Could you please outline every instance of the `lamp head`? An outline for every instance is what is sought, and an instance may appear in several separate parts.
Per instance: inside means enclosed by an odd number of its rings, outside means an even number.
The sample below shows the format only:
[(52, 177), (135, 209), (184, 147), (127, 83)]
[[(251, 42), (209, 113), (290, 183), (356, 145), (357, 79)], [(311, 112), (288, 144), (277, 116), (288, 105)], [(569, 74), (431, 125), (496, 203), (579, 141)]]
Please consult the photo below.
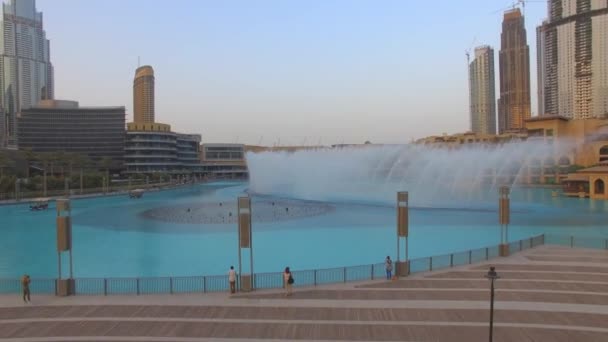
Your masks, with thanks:
[(500, 278), (497, 274), (497, 273), (494, 266), (490, 266), (490, 268), (488, 272), (485, 276), (487, 278), (491, 280), (494, 280)]

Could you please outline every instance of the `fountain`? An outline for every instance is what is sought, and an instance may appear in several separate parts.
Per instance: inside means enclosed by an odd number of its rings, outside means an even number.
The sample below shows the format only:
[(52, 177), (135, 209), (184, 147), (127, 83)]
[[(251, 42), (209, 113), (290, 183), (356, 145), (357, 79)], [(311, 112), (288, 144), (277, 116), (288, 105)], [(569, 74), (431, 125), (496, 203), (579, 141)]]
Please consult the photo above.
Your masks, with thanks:
[(301, 151), (293, 153), (279, 152), (247, 153), (247, 159), (250, 176), (250, 193), (302, 199), (336, 202), (356, 202), (384, 204), (392, 204), (396, 191), (405, 190), (410, 192), (413, 205), (420, 207), (434, 207), (465, 208), (476, 207), (496, 198), (498, 189), (502, 185), (517, 186), (526, 180), (533, 168), (540, 167), (541, 161), (554, 156), (558, 159), (572, 151), (573, 145), (565, 140), (548, 144), (543, 140), (513, 142), (497, 145), (464, 145), (459, 148), (439, 148), (413, 144), (334, 148)]

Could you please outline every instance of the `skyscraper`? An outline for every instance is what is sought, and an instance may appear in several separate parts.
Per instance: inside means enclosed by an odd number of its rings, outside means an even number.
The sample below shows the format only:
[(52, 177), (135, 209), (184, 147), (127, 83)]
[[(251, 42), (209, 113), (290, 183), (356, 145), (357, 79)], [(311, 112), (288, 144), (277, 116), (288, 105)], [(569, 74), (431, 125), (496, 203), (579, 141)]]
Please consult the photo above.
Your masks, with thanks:
[(5, 0), (2, 4), (0, 20), (0, 105), (5, 113), (4, 130), (5, 138), (0, 140), (11, 146), (16, 145), (16, 114), (21, 110), (36, 105), (41, 99), (54, 99), (53, 67), (50, 61), (50, 44), (43, 29), (43, 18), (42, 13), (36, 11), (35, 0)]
[(496, 110), (494, 62), (494, 50), (488, 46), (480, 46), (475, 49), (475, 58), (469, 65), (469, 79), (470, 109), (471, 131), (477, 134), (496, 134)]
[(136, 69), (133, 88), (134, 110), (134, 123), (155, 123), (154, 96), (154, 69), (150, 66), (146, 65)]
[(531, 117), (530, 104), (530, 88), (529, 47), (527, 43), (524, 19), (519, 9), (515, 9), (505, 12), (502, 26), (501, 41), (501, 49), (499, 53), (500, 85), (500, 98), (498, 102), (498, 115), (499, 133), (503, 133), (509, 131), (518, 131), (524, 129), (524, 121)]
[(537, 28), (538, 92), (539, 115), (559, 115), (576, 119), (608, 116), (608, 0), (548, 0), (548, 18)]

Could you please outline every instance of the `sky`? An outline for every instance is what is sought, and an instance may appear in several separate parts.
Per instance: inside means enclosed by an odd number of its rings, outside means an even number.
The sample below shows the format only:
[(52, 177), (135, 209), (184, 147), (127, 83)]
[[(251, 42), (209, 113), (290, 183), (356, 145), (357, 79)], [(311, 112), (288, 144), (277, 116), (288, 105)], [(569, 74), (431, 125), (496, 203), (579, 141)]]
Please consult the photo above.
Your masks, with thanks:
[[(126, 106), (128, 122), (132, 120), (133, 77), (138, 64), (154, 66), (155, 74), (156, 121), (171, 124), (173, 131), (202, 134), (203, 142), (245, 143), (267, 145), (306, 145), (346, 143), (404, 143), (430, 135), (450, 134), (469, 130), (468, 81), (465, 50), (485, 43), (495, 48), (495, 66), (497, 83), (502, 12), (511, 7), (514, 1), (500, 0), (135, 0), (37, 0), (37, 9), (44, 14), (44, 28), (51, 43), (51, 58), (55, 72), (55, 98), (79, 101), (81, 105)], [(531, 67), (532, 111), (536, 112), (536, 28), (546, 16), (546, 2), (530, 1), (525, 8)]]

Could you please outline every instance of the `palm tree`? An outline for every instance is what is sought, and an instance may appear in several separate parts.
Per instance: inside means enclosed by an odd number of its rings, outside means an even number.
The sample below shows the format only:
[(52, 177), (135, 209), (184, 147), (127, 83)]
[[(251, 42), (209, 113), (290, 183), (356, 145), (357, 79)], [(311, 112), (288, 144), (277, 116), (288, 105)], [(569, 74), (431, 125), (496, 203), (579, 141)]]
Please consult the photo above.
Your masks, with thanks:
[(53, 155), (50, 153), (40, 153), (39, 158), (42, 164), (43, 172), (43, 196), (47, 196), (47, 175), (49, 166), (52, 165)]
[(105, 170), (106, 174), (106, 189), (109, 188), (110, 181), (109, 174), (109, 170), (112, 166), (113, 162), (113, 159), (108, 157), (103, 157), (99, 162), (100, 167)]
[(2, 151), (0, 151), (0, 179), (4, 177), (4, 169), (6, 168), (10, 168), (14, 167), (15, 163), (14, 160), (10, 158), (6, 152)]
[(23, 154), (23, 155), (26, 161), (26, 178), (29, 178), (30, 176), (30, 170), (29, 172), (31, 162), (37, 160), (37, 156), (36, 153), (33, 152), (31, 148), (26, 148), (22, 150)]
[(83, 192), (83, 177), (84, 169), (89, 167), (91, 165), (91, 161), (88, 157), (87, 155), (81, 154), (72, 154), (70, 161), (70, 174), (72, 174), (72, 167), (74, 166), (79, 169), (80, 177), (80, 194), (84, 193)]
[(67, 154), (62, 150), (55, 152), (55, 156), (57, 164), (61, 169), (61, 177), (63, 178), (65, 175), (65, 168), (67, 164), (68, 158), (68, 154)]

